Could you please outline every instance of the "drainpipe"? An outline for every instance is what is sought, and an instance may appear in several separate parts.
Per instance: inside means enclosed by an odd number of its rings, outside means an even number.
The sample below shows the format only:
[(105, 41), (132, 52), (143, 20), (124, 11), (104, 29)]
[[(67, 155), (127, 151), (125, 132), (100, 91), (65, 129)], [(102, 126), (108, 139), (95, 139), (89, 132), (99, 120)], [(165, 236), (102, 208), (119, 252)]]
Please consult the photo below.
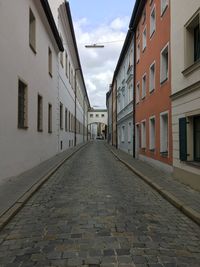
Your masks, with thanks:
[(77, 117), (77, 111), (76, 113), (77, 107), (76, 109), (77, 103), (77, 89), (76, 76), (76, 72), (80, 70), (80, 68), (76, 68), (75, 70), (75, 74), (74, 78), (75, 82), (75, 118), (74, 133), (74, 146), (76, 146), (77, 140), (77, 129), (76, 125)]
[(134, 58), (133, 65), (133, 156), (135, 159), (135, 140), (136, 142), (135, 133), (135, 108), (136, 98), (135, 100), (136, 96), (136, 35), (134, 33), (134, 29), (130, 29), (130, 32), (134, 34), (133, 39), (134, 51), (133, 49), (134, 53), (133, 58)]

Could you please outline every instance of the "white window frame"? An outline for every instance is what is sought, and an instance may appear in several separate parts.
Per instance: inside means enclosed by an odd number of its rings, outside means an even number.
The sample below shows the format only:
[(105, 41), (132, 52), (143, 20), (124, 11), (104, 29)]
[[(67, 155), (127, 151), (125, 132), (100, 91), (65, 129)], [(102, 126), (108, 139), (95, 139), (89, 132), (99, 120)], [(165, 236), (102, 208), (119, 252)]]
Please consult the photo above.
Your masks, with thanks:
[(145, 26), (143, 31), (142, 38), (142, 51), (144, 52), (147, 46), (147, 26)]
[[(160, 82), (161, 84), (165, 82), (169, 79), (169, 42), (168, 42), (161, 51), (160, 54)], [(162, 55), (164, 51), (164, 49), (165, 51), (167, 47), (168, 49), (168, 67), (167, 71), (166, 76), (167, 77), (163, 78), (163, 71), (162, 73), (163, 65), (163, 60), (162, 62), (163, 55)]]
[[(152, 115), (149, 119), (149, 150), (153, 150), (153, 151), (155, 150), (156, 142), (156, 119), (155, 114), (153, 117)], [(152, 127), (151, 121), (154, 120), (154, 128), (155, 126), (154, 131), (154, 136), (153, 136), (152, 135), (152, 130), (151, 125)], [(152, 143), (152, 137), (153, 137), (153, 141)]]
[(124, 143), (125, 141), (125, 125), (122, 125), (121, 130), (121, 143)]
[(136, 103), (137, 105), (140, 101), (140, 82), (137, 82), (136, 87)]
[[(141, 122), (141, 147), (142, 149), (146, 149), (146, 119), (142, 121)], [(145, 129), (144, 127), (145, 124)]]
[[(169, 153), (169, 111), (165, 111), (165, 112), (160, 113), (160, 151), (161, 155), (163, 153)], [(163, 143), (163, 134), (164, 136), (163, 131), (162, 120), (161, 118), (166, 115), (167, 115), (168, 120), (167, 135), (167, 145), (164, 146)], [(165, 148), (166, 146), (166, 150)]]
[(131, 139), (132, 129), (132, 122), (128, 122), (128, 143), (131, 143)]
[[(146, 96), (147, 86), (147, 74), (145, 73), (142, 78), (142, 98), (143, 100)], [(144, 81), (144, 76), (145, 78), (145, 84)]]
[[(154, 34), (156, 30), (156, 8), (155, 4), (154, 4), (151, 11), (150, 16), (150, 37), (151, 39)], [(154, 21), (154, 25), (153, 25), (152, 24), (152, 15), (153, 11), (155, 14)], [(154, 26), (154, 29), (153, 27), (151, 26)]]
[(169, 5), (169, 0), (161, 0), (161, 16), (163, 16), (163, 14), (164, 14), (166, 10)]
[[(156, 78), (156, 64), (155, 59), (150, 66), (149, 71), (149, 92), (153, 92), (155, 90)], [(153, 86), (150, 85), (152, 85), (151, 74), (151, 70), (153, 65), (154, 67), (154, 77)]]
[(137, 60), (137, 64), (140, 60), (140, 40), (137, 44), (137, 54), (136, 52)]

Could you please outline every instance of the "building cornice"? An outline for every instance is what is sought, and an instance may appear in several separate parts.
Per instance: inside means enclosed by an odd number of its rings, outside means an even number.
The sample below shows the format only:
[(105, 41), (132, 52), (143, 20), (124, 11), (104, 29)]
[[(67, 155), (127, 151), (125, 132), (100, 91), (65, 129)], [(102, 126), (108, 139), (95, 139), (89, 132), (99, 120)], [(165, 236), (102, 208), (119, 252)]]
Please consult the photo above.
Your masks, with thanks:
[(175, 93), (170, 96), (172, 100), (175, 100), (192, 92), (200, 89), (200, 81), (199, 81), (195, 83)]
[(40, 2), (41, 4), (48, 21), (49, 24), (54, 37), (58, 47), (61, 52), (65, 51), (64, 50), (63, 44), (61, 38), (60, 38), (58, 30), (52, 13), (49, 5), (48, 0), (40, 0)]

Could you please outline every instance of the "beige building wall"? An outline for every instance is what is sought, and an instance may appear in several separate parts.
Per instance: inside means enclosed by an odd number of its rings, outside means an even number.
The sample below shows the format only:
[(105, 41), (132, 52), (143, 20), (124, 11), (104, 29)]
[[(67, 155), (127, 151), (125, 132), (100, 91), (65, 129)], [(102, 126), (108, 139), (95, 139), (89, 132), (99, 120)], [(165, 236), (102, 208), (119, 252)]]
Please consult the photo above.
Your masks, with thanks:
[[(200, 62), (192, 63), (193, 55), (193, 47), (191, 41), (191, 37), (188, 30), (191, 25), (192, 19), (200, 14), (200, 3), (199, 0), (187, 1), (189, 0), (171, 0), (171, 51), (172, 73), (172, 114), (173, 136), (173, 154), (174, 176), (189, 185), (200, 190), (200, 164), (193, 164), (193, 127), (193, 116), (200, 115)], [(180, 151), (179, 146), (179, 119), (185, 117), (187, 118), (187, 149), (188, 154), (187, 161), (181, 161), (179, 154)], [(200, 15), (199, 16), (199, 22), (200, 20)]]

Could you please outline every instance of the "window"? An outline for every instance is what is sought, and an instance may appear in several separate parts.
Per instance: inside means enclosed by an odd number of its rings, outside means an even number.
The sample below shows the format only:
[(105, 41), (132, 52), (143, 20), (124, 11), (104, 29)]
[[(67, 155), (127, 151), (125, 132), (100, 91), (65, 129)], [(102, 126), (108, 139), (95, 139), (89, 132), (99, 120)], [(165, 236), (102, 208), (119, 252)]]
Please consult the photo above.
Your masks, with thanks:
[(151, 117), (149, 120), (149, 149), (153, 151), (155, 150), (155, 117)]
[(152, 92), (155, 88), (155, 62), (151, 64), (150, 68), (149, 83), (149, 91)]
[(96, 117), (99, 117), (99, 114), (96, 114)]
[(64, 61), (63, 56), (63, 52), (60, 52), (60, 63), (63, 69), (64, 65), (63, 66)]
[(65, 130), (67, 133), (68, 129), (68, 111), (69, 110), (65, 109)]
[(90, 118), (93, 118), (93, 114), (90, 114)]
[(60, 103), (60, 129), (63, 130), (63, 105), (64, 104)]
[(132, 124), (130, 121), (128, 124), (128, 142), (131, 143), (132, 129)]
[(161, 67), (160, 72), (160, 82), (163, 83), (168, 79), (168, 72), (169, 64), (168, 59), (169, 61), (168, 56), (168, 44), (161, 52), (161, 57), (160, 61), (161, 61), (160, 69)]
[(48, 133), (52, 133), (52, 105), (50, 104), (48, 104)]
[(168, 6), (168, 0), (161, 0), (161, 17), (163, 15), (166, 10)]
[(194, 28), (194, 62), (195, 62), (200, 59), (200, 24)]
[(38, 95), (38, 105), (37, 120), (37, 128), (38, 132), (42, 132), (43, 130), (43, 100), (42, 96)]
[(69, 122), (68, 126), (69, 124), (68, 130), (69, 128), (69, 132), (71, 132), (71, 114), (69, 110), (68, 115), (68, 124)]
[(146, 94), (146, 75), (145, 73), (142, 79), (142, 98), (145, 98)]
[(140, 58), (140, 43), (138, 41), (137, 48), (137, 64), (139, 62)]
[(185, 67), (187, 68), (192, 65), (199, 60), (200, 60), (200, 8), (193, 16), (186, 25), (185, 28)]
[(67, 78), (68, 76), (68, 55), (66, 51), (65, 56), (65, 71)]
[(69, 61), (69, 83), (71, 83), (71, 63)]
[(145, 149), (146, 147), (146, 121), (142, 121), (141, 124), (141, 148)]
[(105, 117), (105, 115), (103, 114), (101, 114), (101, 117)]
[(122, 109), (124, 109), (125, 105), (125, 90), (123, 90), (122, 95)]
[(52, 52), (50, 48), (48, 50), (48, 68), (49, 74), (52, 78)]
[(140, 83), (138, 82), (136, 86), (136, 104), (138, 104), (140, 100)]
[(161, 154), (168, 154), (168, 112), (164, 112), (166, 113), (161, 113), (160, 116), (160, 150)]
[(27, 111), (28, 113), (27, 104), (27, 85), (23, 82), (20, 79), (18, 82), (18, 128), (22, 129), (26, 129), (27, 127), (27, 114), (28, 116)]
[(143, 32), (143, 45), (142, 43), (143, 47), (142, 46), (143, 51), (144, 51), (147, 45), (147, 33), (146, 26)]
[(144, 24), (146, 19), (146, 9), (144, 9), (142, 15), (142, 24)]
[(34, 53), (36, 53), (36, 20), (34, 15), (31, 9), (29, 11), (29, 44)]
[(123, 143), (125, 140), (125, 126), (122, 126), (121, 131), (121, 142)]
[(133, 99), (133, 86), (131, 83), (128, 88), (128, 102), (130, 103)]
[(156, 19), (155, 6), (154, 6), (151, 12), (150, 19), (150, 38), (152, 36), (155, 31), (156, 27)]
[(200, 116), (196, 116), (195, 118), (194, 116), (194, 161), (200, 161)]

